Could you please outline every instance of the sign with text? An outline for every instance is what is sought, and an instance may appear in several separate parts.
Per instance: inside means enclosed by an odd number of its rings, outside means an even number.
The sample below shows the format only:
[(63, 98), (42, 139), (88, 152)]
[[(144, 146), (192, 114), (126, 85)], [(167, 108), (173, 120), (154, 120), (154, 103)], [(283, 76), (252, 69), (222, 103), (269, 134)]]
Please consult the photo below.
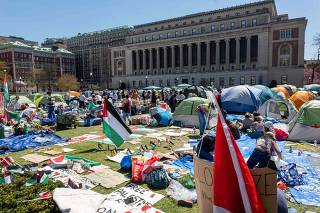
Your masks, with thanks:
[[(195, 153), (193, 157), (194, 161), (194, 175), (195, 179), (197, 196), (197, 200), (201, 213), (213, 213), (213, 175), (214, 177), (213, 163), (199, 158), (198, 158)], [(277, 213), (277, 180), (276, 171), (269, 168), (260, 168), (256, 169), (250, 170), (257, 188), (257, 191), (265, 208), (267, 213)]]
[(133, 212), (140, 208), (147, 206), (151, 206), (163, 198), (164, 196), (160, 194), (153, 192), (138, 185), (132, 183), (115, 191), (108, 195), (107, 196), (99, 207), (96, 212), (99, 213), (125, 213), (133, 211)]

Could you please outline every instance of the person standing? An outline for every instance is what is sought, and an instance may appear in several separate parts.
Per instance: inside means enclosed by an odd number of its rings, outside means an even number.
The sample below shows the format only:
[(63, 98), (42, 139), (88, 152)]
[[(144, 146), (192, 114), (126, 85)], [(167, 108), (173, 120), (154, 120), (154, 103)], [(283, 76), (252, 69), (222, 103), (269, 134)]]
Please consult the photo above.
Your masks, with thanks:
[(83, 109), (85, 108), (85, 104), (86, 98), (84, 94), (85, 93), (82, 93), (79, 98), (79, 107)]
[(18, 96), (17, 95), (13, 104), (14, 111), (20, 111), (21, 109), (21, 105), (19, 101), (20, 97)]
[(208, 109), (208, 105), (206, 104), (199, 104), (197, 108), (196, 109), (197, 113), (198, 111), (199, 126), (200, 136), (202, 136), (203, 135), (206, 128), (207, 121)]
[(131, 110), (132, 102), (129, 96), (130, 95), (126, 95), (124, 100), (123, 101), (123, 118), (124, 122), (126, 122), (127, 118), (130, 125), (131, 114)]
[(153, 90), (151, 96), (151, 106), (154, 107), (156, 106), (157, 100), (156, 92)]
[(175, 94), (171, 95), (170, 100), (169, 98), (168, 104), (171, 109), (172, 114), (175, 110), (177, 102), (176, 98), (176, 94), (174, 93)]

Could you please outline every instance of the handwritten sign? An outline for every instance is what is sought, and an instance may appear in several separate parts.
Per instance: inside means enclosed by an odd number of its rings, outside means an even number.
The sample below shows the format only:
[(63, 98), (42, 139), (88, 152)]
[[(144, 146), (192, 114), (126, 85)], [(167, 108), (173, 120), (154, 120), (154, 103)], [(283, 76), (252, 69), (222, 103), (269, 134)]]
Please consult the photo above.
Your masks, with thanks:
[[(212, 206), (213, 198), (213, 178), (214, 176), (213, 163), (199, 158), (195, 155), (193, 156), (194, 162), (194, 172), (196, 187), (197, 197), (197, 201), (201, 212), (206, 213), (213, 213), (213, 204)], [(257, 169), (250, 170), (256, 186), (258, 194), (259, 194), (264, 207), (268, 213), (272, 213), (277, 212), (277, 187), (276, 172), (269, 168), (261, 168)]]
[(160, 200), (164, 197), (163, 195), (153, 192), (138, 185), (132, 183), (128, 185), (117, 190), (113, 192), (107, 196), (99, 207), (96, 212), (99, 213), (123, 213), (133, 211), (137, 209), (141, 208), (145, 206), (151, 206)]

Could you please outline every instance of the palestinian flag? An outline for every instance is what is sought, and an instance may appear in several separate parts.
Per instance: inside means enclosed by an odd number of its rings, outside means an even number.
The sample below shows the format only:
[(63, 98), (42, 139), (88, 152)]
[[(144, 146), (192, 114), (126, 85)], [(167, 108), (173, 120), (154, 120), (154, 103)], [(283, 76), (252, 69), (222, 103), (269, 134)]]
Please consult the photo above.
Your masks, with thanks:
[(104, 99), (103, 120), (103, 131), (108, 138), (118, 147), (122, 145), (125, 140), (127, 140), (132, 132), (129, 127), (125, 124), (118, 113), (109, 101), (105, 98)]
[(5, 107), (10, 101), (10, 96), (8, 88), (7, 80), (7, 76), (5, 72), (3, 83), (3, 89), (4, 97)]

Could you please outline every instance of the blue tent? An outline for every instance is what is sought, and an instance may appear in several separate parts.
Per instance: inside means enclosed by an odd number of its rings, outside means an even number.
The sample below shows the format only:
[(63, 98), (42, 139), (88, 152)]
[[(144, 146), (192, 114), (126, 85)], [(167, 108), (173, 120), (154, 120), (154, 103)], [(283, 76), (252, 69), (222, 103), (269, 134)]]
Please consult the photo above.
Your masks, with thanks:
[(272, 99), (277, 99), (278, 97), (278, 95), (268, 87), (263, 85), (254, 85), (253, 87), (260, 89), (262, 91), (260, 95), (260, 99), (262, 103), (262, 104), (266, 102), (267, 100)]
[(170, 113), (164, 109), (163, 109), (159, 107), (158, 107), (154, 109), (153, 108), (151, 114), (153, 118), (155, 118), (160, 126), (168, 126), (170, 123), (172, 119), (172, 117), (171, 113)]
[(224, 89), (221, 94), (221, 99), (223, 108), (228, 112), (237, 113), (253, 112), (258, 110), (259, 107), (262, 103), (260, 96), (261, 96), (262, 90), (256, 88), (252, 86), (244, 85), (238, 85), (240, 86), (236, 86)]

